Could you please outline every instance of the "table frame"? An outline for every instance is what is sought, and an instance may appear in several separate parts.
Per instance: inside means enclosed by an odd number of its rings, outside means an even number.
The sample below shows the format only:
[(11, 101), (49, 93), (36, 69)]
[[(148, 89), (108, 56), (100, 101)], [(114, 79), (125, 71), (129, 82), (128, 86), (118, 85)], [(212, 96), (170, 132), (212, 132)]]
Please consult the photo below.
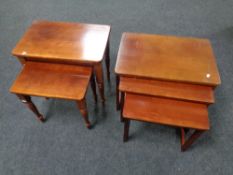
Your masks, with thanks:
[[(104, 104), (105, 102), (104, 83), (103, 68), (102, 61), (100, 62), (80, 62), (82, 61), (72, 62), (64, 60), (51, 61), (50, 59), (36, 58), (31, 57), (26, 55), (21, 55), (23, 56), (17, 56), (17, 58), (22, 65), (23, 65), (28, 61), (40, 61), (56, 63), (72, 64), (83, 65), (87, 65), (92, 67), (94, 76), (95, 76), (94, 81), (95, 82), (97, 83), (98, 88), (102, 103)], [(110, 47), (109, 40), (108, 38), (107, 46), (105, 50), (104, 56), (106, 69), (106, 74), (108, 82), (110, 83)]]
[[(52, 21), (40, 20), (38, 21), (33, 21), (32, 25), (29, 27), (14, 49), (12, 50), (12, 54), (17, 57), (19, 61), (23, 64), (27, 61), (31, 61), (50, 62), (55, 63), (68, 64), (87, 65), (92, 67), (98, 87), (102, 103), (104, 104), (105, 99), (104, 90), (104, 84), (103, 67), (102, 62), (105, 58), (106, 73), (107, 75), (107, 79), (110, 83), (110, 38), (111, 26), (107, 25), (92, 24), (72, 22)], [(94, 36), (98, 36), (95, 42), (92, 46), (95, 47), (101, 44), (101, 49), (96, 51), (98, 51), (96, 55), (94, 51), (92, 55), (91, 53), (91, 58), (82, 55), (87, 46), (87, 53), (91, 52), (94, 48), (88, 48), (88, 43), (85, 43), (85, 39), (90, 38), (90, 43), (96, 37)], [(42, 44), (52, 50), (49, 52), (43, 47), (36, 47)], [(59, 52), (56, 55), (56, 49), (63, 49), (67, 52)], [(56, 35), (57, 30), (61, 34)], [(78, 57), (80, 52), (80, 58)], [(44, 48), (46, 50), (43, 52)], [(28, 49), (28, 53), (26, 52)]]

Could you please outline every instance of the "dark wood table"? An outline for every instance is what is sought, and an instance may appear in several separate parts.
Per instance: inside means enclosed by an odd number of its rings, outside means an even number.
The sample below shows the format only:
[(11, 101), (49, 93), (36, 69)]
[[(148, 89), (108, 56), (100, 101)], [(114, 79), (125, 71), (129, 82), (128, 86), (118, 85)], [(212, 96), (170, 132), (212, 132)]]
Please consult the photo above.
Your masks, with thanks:
[(77, 23), (62, 22), (42, 21), (34, 21), (32, 25), (29, 28), (13, 50), (12, 54), (18, 58), (22, 64), (28, 61), (40, 61), (47, 62), (68, 64), (87, 65), (93, 67), (93, 68), (98, 86), (102, 101), (104, 102), (104, 83), (102, 61), (105, 57), (105, 61), (107, 70), (107, 77), (110, 81), (110, 72), (109, 68), (110, 64), (109, 51), (109, 44), (110, 26), (106, 25), (87, 24)]
[[(182, 101), (185, 109), (186, 103), (190, 103), (188, 106), (199, 104), (206, 106), (210, 104), (214, 103), (214, 89), (221, 81), (210, 41), (205, 39), (169, 36), (135, 33), (123, 33), (119, 50), (115, 69), (116, 77), (116, 100), (117, 108), (122, 110), (121, 115), (126, 119), (135, 119), (143, 121), (147, 121), (143, 112), (143, 108), (140, 113), (141, 108), (136, 106), (132, 107), (132, 104), (146, 104), (152, 106), (157, 102), (166, 104), (163, 99), (170, 99), (176, 101)], [(182, 135), (183, 148), (184, 151), (191, 144), (186, 144), (192, 142), (201, 134), (198, 132), (193, 135), (184, 144), (184, 134)], [(157, 120), (165, 120), (162, 116), (155, 119), (153, 123), (162, 123)], [(199, 124), (193, 120), (193, 124), (197, 126), (192, 126), (192, 128), (200, 129)], [(157, 113), (150, 108), (151, 112), (147, 113), (147, 118), (150, 113), (152, 116)], [(182, 120), (182, 117), (174, 121), (173, 125), (181, 127), (180, 125), (177, 125), (178, 120)], [(187, 114), (193, 112), (195, 108), (193, 106)], [(125, 122), (125, 133), (127, 133), (127, 122)], [(169, 113), (169, 109), (166, 113), (174, 116), (173, 112)], [(151, 96), (149, 100), (143, 96)], [(183, 124), (182, 129), (186, 127), (190, 127)], [(133, 118), (127, 114), (134, 114)], [(140, 98), (139, 103), (135, 100)], [(124, 103), (126, 103), (126, 108), (124, 109)], [(124, 116), (123, 111), (125, 110), (126, 115)], [(209, 127), (207, 122), (205, 128)], [(168, 110), (163, 105), (162, 108)], [(188, 119), (192, 121), (192, 116)], [(124, 102), (125, 98), (129, 101)], [(130, 101), (135, 101), (134, 103), (130, 103)], [(201, 112), (206, 114), (205, 110)], [(167, 125), (172, 125), (171, 123), (167, 123)], [(151, 100), (151, 104), (147, 103)], [(182, 104), (178, 106), (181, 108)], [(160, 110), (164, 112), (166, 110)], [(208, 114), (207, 117), (206, 122), (208, 119)]]

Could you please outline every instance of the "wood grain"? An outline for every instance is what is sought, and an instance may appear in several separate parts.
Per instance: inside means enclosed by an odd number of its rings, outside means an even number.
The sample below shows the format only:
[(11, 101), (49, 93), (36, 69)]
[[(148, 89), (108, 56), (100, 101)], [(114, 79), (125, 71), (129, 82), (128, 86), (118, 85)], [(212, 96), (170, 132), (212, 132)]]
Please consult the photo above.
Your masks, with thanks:
[(13, 49), (12, 54), (16, 56), (30, 58), (30, 59), (34, 58), (34, 60), (58, 60), (74, 62), (99, 62), (103, 59), (107, 45), (110, 32), (110, 26), (106, 25), (87, 24), (77, 23), (62, 22), (44, 21), (34, 21), (22, 38), (17, 44), (15, 48)]
[(138, 95), (127, 93), (126, 92), (123, 113), (123, 118), (129, 119), (149, 122), (167, 125), (178, 127), (195, 129), (202, 130), (209, 130), (209, 123), (207, 105), (181, 101), (161, 98), (142, 95)]
[(88, 86), (92, 71), (92, 69), (88, 67), (79, 66), (47, 63), (33, 62), (27, 62), (24, 66), (21, 72), (13, 84), (10, 90), (12, 93), (28, 95), (56, 98), (60, 98), (74, 100), (81, 100), (85, 97), (86, 91)]
[(151, 95), (153, 96), (169, 98), (202, 103), (210, 104), (214, 103), (214, 97), (213, 88), (209, 86), (197, 85), (190, 84), (186, 83), (180, 83), (174, 82), (162, 81), (147, 79), (137, 78), (133, 78), (125, 77), (121, 76), (120, 79), (119, 90), (124, 92), (128, 92), (147, 95)]
[(220, 84), (220, 79), (218, 69), (216, 64), (215, 57), (213, 53), (210, 41), (206, 39), (202, 39), (182, 37), (169, 36), (155, 35), (135, 33), (124, 33), (122, 36), (116, 64), (115, 71), (117, 74), (122, 75), (136, 77), (144, 77), (161, 80), (181, 82), (187, 82), (189, 83), (216, 86)]

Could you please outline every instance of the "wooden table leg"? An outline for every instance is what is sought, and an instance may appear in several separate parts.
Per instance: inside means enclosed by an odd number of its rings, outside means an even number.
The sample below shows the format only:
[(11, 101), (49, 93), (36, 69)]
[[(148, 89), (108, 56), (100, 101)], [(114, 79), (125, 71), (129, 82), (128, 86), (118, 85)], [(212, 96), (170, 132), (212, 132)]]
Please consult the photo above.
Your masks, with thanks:
[(121, 112), (121, 116), (120, 121), (123, 122), (124, 121), (123, 118), (123, 112), (124, 102), (125, 96), (125, 92), (120, 92), (120, 106), (119, 104)]
[(116, 75), (116, 109), (119, 110), (120, 108), (120, 103), (119, 100), (120, 102), (119, 97), (119, 75)]
[(185, 132), (184, 128), (181, 128), (181, 151), (184, 151), (188, 149), (193, 143), (196, 139), (200, 137), (200, 136), (204, 131), (199, 130), (195, 130), (190, 137), (186, 140), (185, 137)]
[(110, 82), (110, 53), (109, 55), (110, 50), (109, 52), (110, 48), (109, 39), (107, 45), (105, 52), (105, 62), (106, 66), (107, 76), (108, 82)]
[(103, 105), (105, 101), (104, 90), (104, 84), (103, 71), (101, 61), (100, 63), (96, 63), (94, 66), (94, 69), (97, 83), (99, 90), (99, 91)]
[(128, 139), (129, 131), (130, 124), (130, 120), (126, 119), (124, 119), (124, 133), (123, 140), (125, 143)]
[(32, 101), (30, 96), (25, 95), (17, 94), (18, 98), (20, 99), (22, 103), (26, 104), (26, 105), (37, 117), (42, 123), (43, 121), (44, 123), (45, 119), (42, 114), (40, 114), (38, 110)]
[(77, 101), (78, 108), (79, 108), (81, 113), (83, 117), (87, 128), (90, 129), (91, 127), (91, 125), (88, 118), (88, 114), (86, 104), (85, 98), (79, 101)]
[(96, 84), (94, 75), (92, 74), (90, 81), (91, 85), (91, 87), (93, 94), (95, 102), (96, 103), (97, 103), (97, 99), (96, 88)]

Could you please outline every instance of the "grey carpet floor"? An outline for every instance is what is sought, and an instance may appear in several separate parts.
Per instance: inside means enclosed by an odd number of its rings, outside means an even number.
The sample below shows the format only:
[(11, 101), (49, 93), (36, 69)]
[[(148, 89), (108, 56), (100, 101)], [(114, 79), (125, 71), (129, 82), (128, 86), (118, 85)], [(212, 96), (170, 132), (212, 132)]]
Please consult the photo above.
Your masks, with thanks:
[[(0, 7), (0, 143), (0, 175), (33, 175), (56, 174), (61, 175), (86, 174), (90, 175), (95, 174), (192, 174), (233, 174), (233, 141), (232, 137), (233, 129), (233, 98), (232, 94), (233, 82), (233, 0), (197, 0), (193, 1), (175, 0), (71, 0), (64, 1), (59, 0), (1, 0)], [(202, 136), (187, 152), (181, 153), (179, 136), (174, 128), (137, 122), (132, 122), (129, 142), (124, 144), (122, 140), (123, 125), (119, 121), (119, 113), (115, 109), (115, 95), (114, 68), (121, 35), (124, 31), (175, 35), (182, 36), (202, 37), (211, 39), (222, 81), (222, 85), (216, 89), (216, 103), (208, 108), (211, 126), (211, 130)], [(11, 51), (26, 29), (34, 19), (41, 19), (104, 24), (110, 24), (112, 28), (111, 39), (111, 77), (112, 81), (110, 85), (106, 84), (106, 92), (107, 101), (105, 109), (99, 103), (96, 107), (88, 90), (88, 106), (91, 120), (96, 126), (91, 130), (87, 130), (74, 102), (59, 100), (46, 100), (39, 98), (32, 98), (37, 106), (46, 116), (48, 120), (43, 124), (39, 123), (30, 111), (22, 105), (16, 97), (7, 91), (20, 69), (20, 63), (11, 55)]]

